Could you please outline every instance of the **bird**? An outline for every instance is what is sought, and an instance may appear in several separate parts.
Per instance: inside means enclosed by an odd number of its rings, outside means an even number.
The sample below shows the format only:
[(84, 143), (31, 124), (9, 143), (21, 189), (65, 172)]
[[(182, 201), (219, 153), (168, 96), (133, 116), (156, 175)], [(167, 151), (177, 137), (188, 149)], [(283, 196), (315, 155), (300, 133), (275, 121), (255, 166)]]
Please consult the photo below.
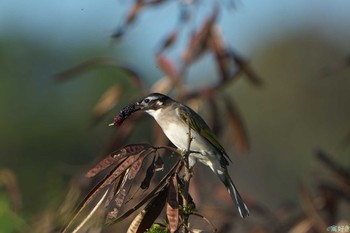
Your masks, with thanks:
[(136, 108), (147, 113), (152, 116), (159, 125), (168, 139), (179, 149), (187, 152), (189, 141), (187, 134), (191, 136), (190, 148), (190, 153), (188, 159), (191, 170), (196, 163), (198, 161), (210, 167), (210, 168), (219, 178), (226, 187), (239, 213), (242, 218), (249, 216), (249, 211), (247, 207), (228, 173), (227, 167), (231, 161), (232, 162), (225, 150), (209, 127), (199, 114), (198, 114), (189, 107), (177, 101), (166, 95), (158, 93), (152, 93), (135, 103)]

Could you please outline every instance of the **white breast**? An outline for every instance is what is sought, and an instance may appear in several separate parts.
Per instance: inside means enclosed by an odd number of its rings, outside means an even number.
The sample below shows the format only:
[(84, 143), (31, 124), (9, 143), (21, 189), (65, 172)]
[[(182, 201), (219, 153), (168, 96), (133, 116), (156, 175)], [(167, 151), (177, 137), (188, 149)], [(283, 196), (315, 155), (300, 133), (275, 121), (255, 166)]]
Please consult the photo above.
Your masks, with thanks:
[[(169, 140), (177, 147), (182, 150), (186, 150), (188, 146), (188, 133), (189, 129), (188, 125), (183, 122), (180, 118), (175, 111), (169, 111), (162, 109), (156, 110), (147, 110), (147, 113), (154, 117), (154, 118), (158, 123)], [(196, 151), (215, 151), (215, 149), (203, 138), (195, 131), (191, 130), (191, 135), (192, 139), (191, 144), (191, 150)]]

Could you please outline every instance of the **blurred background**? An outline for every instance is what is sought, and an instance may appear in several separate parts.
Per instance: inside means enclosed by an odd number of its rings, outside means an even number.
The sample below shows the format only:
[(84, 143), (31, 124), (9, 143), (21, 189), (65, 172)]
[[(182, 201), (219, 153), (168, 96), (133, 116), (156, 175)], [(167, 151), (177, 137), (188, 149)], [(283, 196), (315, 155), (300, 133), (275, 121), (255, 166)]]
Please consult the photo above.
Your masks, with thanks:
[[(135, 101), (136, 95), (125, 89), (121, 92), (118, 104), (108, 115), (96, 122), (92, 114), (94, 106), (106, 89), (117, 82), (128, 86), (129, 78), (127, 73), (114, 67), (102, 67), (92, 70), (66, 82), (56, 82), (53, 77), (59, 73), (92, 58), (108, 55), (138, 71), (145, 86), (150, 86), (164, 75), (153, 58), (157, 47), (164, 36), (171, 31), (178, 19), (179, 4), (174, 1), (145, 10), (120, 39), (112, 41), (111, 36), (124, 19), (131, 1), (33, 1), (0, 1), (0, 167), (1, 171), (0, 192), (0, 232), (20, 231), (45, 213), (58, 207), (64, 198), (71, 178), (81, 175), (99, 158), (104, 155), (104, 149), (115, 128), (107, 127), (115, 114), (124, 106)], [(350, 69), (349, 65), (350, 49), (350, 2), (342, 0), (302, 1), (268, 1), (246, 0), (235, 2), (235, 7), (228, 1), (224, 3), (217, 21), (226, 43), (249, 61), (252, 68), (261, 78), (264, 84), (259, 87), (252, 85), (244, 78), (238, 79), (223, 90), (227, 94), (233, 98), (243, 121), (250, 144), (249, 151), (243, 155), (235, 152), (229, 137), (220, 138), (234, 162), (229, 169), (241, 193), (249, 200), (259, 203), (275, 213), (288, 204), (294, 210), (300, 209), (298, 185), (302, 181), (315, 195), (316, 181), (331, 179), (330, 173), (314, 156), (319, 149), (329, 152), (337, 163), (345, 167), (350, 168), (350, 90)], [(211, 57), (205, 56), (189, 68), (186, 82), (191, 88), (216, 82), (217, 71)], [(213, 6), (204, 0), (198, 7), (198, 21), (205, 19), (207, 11)], [(17, 210), (12, 209), (13, 196), (18, 194), (17, 204)], [(213, 184), (220, 185), (214, 177)], [(210, 173), (209, 169), (203, 168), (204, 172)], [(175, 48), (171, 56), (177, 53)]]

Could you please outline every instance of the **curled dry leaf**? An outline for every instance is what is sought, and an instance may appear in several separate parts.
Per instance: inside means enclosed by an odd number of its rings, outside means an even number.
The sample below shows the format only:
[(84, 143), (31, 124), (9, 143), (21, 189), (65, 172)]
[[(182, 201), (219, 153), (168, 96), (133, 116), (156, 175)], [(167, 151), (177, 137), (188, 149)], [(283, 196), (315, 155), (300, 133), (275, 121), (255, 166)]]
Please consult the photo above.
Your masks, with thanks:
[(170, 180), (167, 197), (166, 213), (169, 224), (169, 229), (171, 233), (175, 232), (177, 230), (179, 222), (179, 209), (178, 190), (178, 185), (176, 176), (172, 176), (174, 177)]

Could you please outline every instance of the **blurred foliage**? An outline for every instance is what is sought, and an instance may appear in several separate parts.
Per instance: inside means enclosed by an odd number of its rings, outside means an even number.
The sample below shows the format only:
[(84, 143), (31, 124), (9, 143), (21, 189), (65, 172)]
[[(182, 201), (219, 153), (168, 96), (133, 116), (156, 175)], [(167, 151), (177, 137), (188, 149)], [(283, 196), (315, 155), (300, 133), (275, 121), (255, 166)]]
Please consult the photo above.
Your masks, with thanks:
[[(119, 105), (113, 107), (115, 111), (134, 98), (129, 80), (128, 74), (114, 67), (101, 67), (83, 75), (77, 79), (57, 86), (53, 80), (53, 75), (74, 64), (78, 64), (92, 55), (100, 54), (100, 50), (92, 45), (83, 45), (79, 48), (69, 49), (38, 41), (30, 41), (23, 35), (16, 35), (10, 38), (2, 38), (0, 42), (0, 129), (0, 165), (10, 169), (16, 174), (23, 200), (23, 207), (17, 212), (13, 212), (8, 192), (0, 191), (0, 231), (9, 232), (17, 230), (26, 223), (36, 222), (35, 216), (46, 211), (55, 211), (63, 200), (70, 178), (85, 170), (88, 164), (101, 154), (106, 155), (102, 150), (112, 130), (106, 126), (111, 120), (112, 116), (108, 115), (101, 119), (101, 124), (94, 124), (94, 120), (91, 116), (91, 109), (104, 91), (119, 79), (125, 92), (120, 96)], [(231, 169), (238, 178), (239, 186), (248, 193), (256, 193), (255, 199), (269, 207), (273, 213), (283, 219), (286, 210), (288, 214), (298, 212), (298, 180), (303, 179), (313, 195), (316, 190), (315, 181), (323, 177), (329, 180), (329, 174), (313, 160), (312, 155), (313, 149), (321, 147), (333, 153), (335, 158), (340, 164), (349, 165), (349, 142), (346, 136), (350, 131), (350, 111), (348, 107), (350, 79), (348, 67), (343, 66), (340, 72), (332, 72), (333, 64), (342, 63), (348, 55), (347, 46), (324, 40), (311, 31), (272, 40), (258, 48), (253, 49), (252, 64), (267, 84), (261, 89), (255, 92), (242, 80), (236, 80), (237, 84), (223, 91), (228, 95), (234, 98), (244, 118), (252, 147), (248, 158), (235, 157)], [(146, 119), (132, 137), (147, 140), (142, 134), (149, 125)], [(198, 182), (203, 189), (214, 190), (215, 195), (220, 194), (219, 190), (208, 184), (206, 177)], [(230, 212), (225, 212), (228, 205), (223, 194), (220, 205), (225, 207), (223, 213), (231, 218)], [(223, 135), (222, 140), (224, 145), (231, 145), (232, 139)], [(273, 217), (271, 221), (263, 221), (263, 227), (277, 220)], [(204, 67), (202, 79), (210, 78), (205, 75), (208, 68)], [(216, 223), (222, 222), (220, 215), (211, 214), (217, 218)], [(198, 170), (206, 174), (207, 170), (199, 166)], [(248, 230), (260, 229), (256, 224)], [(228, 147), (228, 152), (233, 153), (234, 150)], [(115, 56), (122, 57), (122, 53)], [(341, 217), (346, 210), (342, 210)]]

